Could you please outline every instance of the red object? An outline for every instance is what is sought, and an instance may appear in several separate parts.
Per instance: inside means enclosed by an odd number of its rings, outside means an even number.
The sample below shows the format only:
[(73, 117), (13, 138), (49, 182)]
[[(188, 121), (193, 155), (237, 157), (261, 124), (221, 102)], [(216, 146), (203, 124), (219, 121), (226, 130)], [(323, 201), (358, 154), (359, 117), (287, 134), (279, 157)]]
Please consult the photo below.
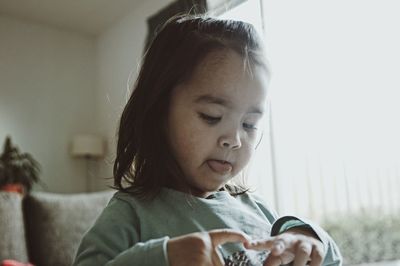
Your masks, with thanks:
[(2, 264), (0, 265), (3, 266), (34, 266), (33, 264), (27, 263), (23, 263), (13, 260), (3, 260)]
[(8, 184), (1, 187), (2, 192), (3, 191), (12, 192), (20, 193), (18, 194), (24, 195), (24, 187), (20, 184)]

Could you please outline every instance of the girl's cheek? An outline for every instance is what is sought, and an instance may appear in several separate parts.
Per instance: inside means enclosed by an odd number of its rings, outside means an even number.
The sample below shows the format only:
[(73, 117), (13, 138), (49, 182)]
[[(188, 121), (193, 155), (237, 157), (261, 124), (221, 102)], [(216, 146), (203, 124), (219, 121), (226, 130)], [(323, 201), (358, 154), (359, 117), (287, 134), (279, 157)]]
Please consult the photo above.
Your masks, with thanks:
[(250, 136), (249, 143), (251, 153), (253, 153), (258, 145), (259, 145), (262, 139), (262, 134), (257, 132), (258, 133), (254, 133), (254, 135)]
[(239, 153), (240, 155), (238, 159), (237, 168), (235, 172), (239, 172), (247, 165), (251, 158), (252, 154), (252, 150), (251, 146), (245, 145), (243, 146), (242, 146), (240, 151)]

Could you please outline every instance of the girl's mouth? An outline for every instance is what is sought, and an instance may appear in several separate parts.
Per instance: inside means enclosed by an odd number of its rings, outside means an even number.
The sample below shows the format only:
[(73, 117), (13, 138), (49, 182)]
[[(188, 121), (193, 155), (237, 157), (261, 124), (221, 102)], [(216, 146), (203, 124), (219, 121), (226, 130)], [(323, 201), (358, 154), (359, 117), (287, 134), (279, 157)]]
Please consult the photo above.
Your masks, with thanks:
[(218, 173), (221, 174), (225, 174), (231, 171), (232, 170), (232, 166), (229, 162), (218, 160), (209, 160), (208, 159), (207, 164), (213, 171)]

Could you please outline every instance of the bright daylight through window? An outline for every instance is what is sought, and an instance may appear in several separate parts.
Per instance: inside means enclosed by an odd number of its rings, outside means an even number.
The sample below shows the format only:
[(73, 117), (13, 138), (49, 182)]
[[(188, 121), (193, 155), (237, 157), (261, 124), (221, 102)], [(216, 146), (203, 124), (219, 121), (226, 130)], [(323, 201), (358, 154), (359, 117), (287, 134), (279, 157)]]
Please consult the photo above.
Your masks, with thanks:
[(267, 119), (268, 127), (263, 137), (263, 142), (253, 163), (250, 183), (277, 208), (280, 214), (293, 213), (319, 220), (333, 213), (347, 213), (370, 210), (383, 214), (398, 212), (400, 208), (400, 195), (397, 190), (400, 186), (400, 127), (399, 123), (400, 106), (398, 102), (400, 98), (398, 74), (400, 70), (400, 39), (398, 33), (400, 18), (397, 11), (399, 6), (395, 1), (365, 1), (361, 0), (347, 1), (269, 1), (247, 0), (219, 17), (238, 19), (252, 23), (264, 38), (272, 71), (270, 90), (270, 113)]

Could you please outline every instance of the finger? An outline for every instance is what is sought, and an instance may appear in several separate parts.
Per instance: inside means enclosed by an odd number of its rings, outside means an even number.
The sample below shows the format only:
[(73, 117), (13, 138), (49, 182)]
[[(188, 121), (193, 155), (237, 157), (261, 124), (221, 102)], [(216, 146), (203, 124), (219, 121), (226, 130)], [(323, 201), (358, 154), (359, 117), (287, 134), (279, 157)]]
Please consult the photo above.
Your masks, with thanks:
[(322, 263), (324, 255), (323, 248), (318, 245), (314, 245), (311, 255), (311, 259), (310, 266), (318, 266), (322, 265)]
[(274, 242), (271, 251), (272, 254), (276, 256), (280, 256), (286, 249), (288, 246), (289, 245), (285, 245), (285, 241), (279, 239), (275, 241)]
[(224, 258), (223, 257), (220, 251), (219, 250), (219, 246), (217, 246), (214, 250), (214, 252), (212, 254), (212, 260), (213, 266), (224, 266), (225, 264)]
[(221, 244), (223, 244), (229, 242), (239, 242), (246, 243), (250, 241), (250, 237), (244, 233), (236, 230), (228, 229), (219, 229), (217, 230), (213, 230), (209, 232), (210, 237), (212, 242), (214, 246), (215, 247)]
[(250, 249), (262, 251), (260, 250), (271, 250), (274, 246), (274, 244), (276, 241), (275, 237), (270, 237), (265, 239), (259, 240), (254, 240), (247, 243), (245, 243), (245, 248)]
[(270, 250), (272, 254), (277, 256), (281, 254), (287, 249), (291, 248), (292, 247), (294, 242), (295, 242), (295, 238), (293, 235), (289, 234), (283, 234), (277, 236), (255, 241), (251, 241), (251, 242), (245, 245), (245, 247), (249, 249), (260, 250)]
[(274, 256), (271, 254), (270, 254), (265, 262), (264, 261), (264, 266), (278, 266), (282, 264), (282, 261), (280, 257), (278, 256)]
[(305, 266), (307, 263), (309, 261), (312, 250), (312, 244), (309, 242), (304, 241), (300, 241), (297, 246), (295, 252), (295, 257), (293, 266)]
[(283, 233), (285, 234), (278, 235), (275, 240), (274, 244), (271, 250), (271, 253), (276, 256), (278, 256), (282, 254), (286, 251), (289, 251), (294, 253), (295, 246), (297, 241), (297, 239), (293, 234), (289, 234)]

